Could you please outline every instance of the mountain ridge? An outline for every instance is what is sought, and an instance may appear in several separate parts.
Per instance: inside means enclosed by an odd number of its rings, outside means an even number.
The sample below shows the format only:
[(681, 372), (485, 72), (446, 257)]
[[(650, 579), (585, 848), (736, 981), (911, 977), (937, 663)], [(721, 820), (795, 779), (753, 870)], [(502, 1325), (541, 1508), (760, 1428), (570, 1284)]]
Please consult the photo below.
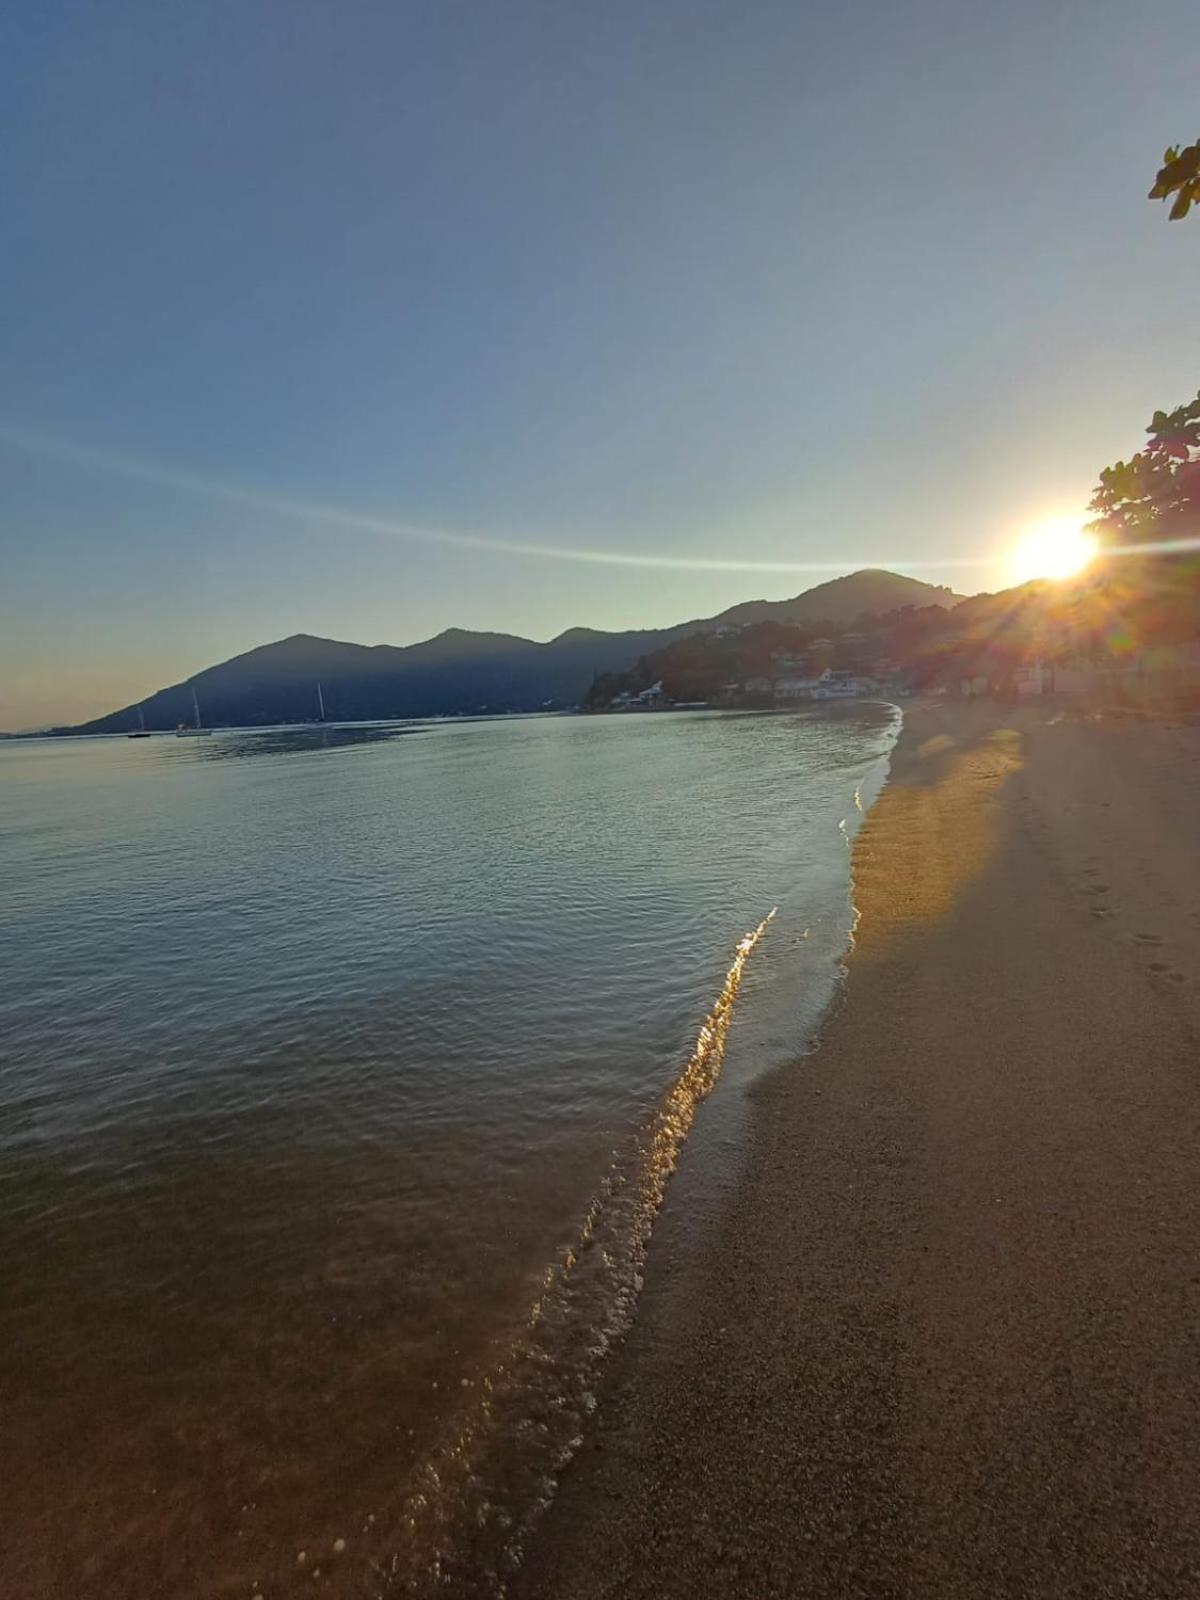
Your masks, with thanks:
[[(818, 621), (846, 621), (863, 614), (902, 609), (905, 604), (924, 605), (942, 603), (950, 610), (965, 598), (957, 595), (946, 586), (934, 585), (880, 568), (868, 568), (818, 584), (789, 600), (775, 601), (756, 600), (737, 603), (713, 619), (716, 623), (742, 625), (763, 621), (795, 623)], [(887, 594), (888, 604), (857, 604), (857, 600), (849, 602), (857, 608), (848, 616), (843, 598), (849, 591), (845, 586), (853, 579), (861, 590), (868, 585)]]
[(579, 703), (596, 674), (624, 670), (639, 657), (683, 635), (766, 620), (818, 622), (841, 626), (860, 617), (918, 604), (951, 608), (963, 599), (945, 588), (875, 568), (833, 579), (784, 601), (743, 601), (716, 615), (660, 628), (610, 632), (574, 626), (543, 643), (505, 632), (447, 628), (430, 638), (407, 645), (365, 645), (303, 632), (253, 647), (101, 717), (54, 732), (90, 734), (132, 732), (142, 715), (150, 731), (168, 730), (193, 716), (193, 690), (199, 699), (203, 722), (215, 726), (251, 726), (306, 720), (317, 716), (317, 682), (321, 682), (327, 718), (331, 721), (562, 709)]

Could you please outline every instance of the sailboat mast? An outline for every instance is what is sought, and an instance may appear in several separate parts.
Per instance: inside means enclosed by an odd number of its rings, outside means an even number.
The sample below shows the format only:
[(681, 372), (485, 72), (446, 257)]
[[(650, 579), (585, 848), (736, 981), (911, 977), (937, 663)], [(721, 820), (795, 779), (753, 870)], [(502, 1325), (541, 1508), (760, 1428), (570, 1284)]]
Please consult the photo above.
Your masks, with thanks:
[(140, 706), (138, 707), (139, 725), (139, 730), (143, 732), (145, 731), (144, 709)]
[(317, 686), (319, 709), (319, 720), (324, 722), (326, 715), (321, 682), (318, 679)]
[(201, 726), (201, 720), (197, 694), (194, 685), (192, 688), (192, 694), (194, 709), (195, 725), (198, 730)]

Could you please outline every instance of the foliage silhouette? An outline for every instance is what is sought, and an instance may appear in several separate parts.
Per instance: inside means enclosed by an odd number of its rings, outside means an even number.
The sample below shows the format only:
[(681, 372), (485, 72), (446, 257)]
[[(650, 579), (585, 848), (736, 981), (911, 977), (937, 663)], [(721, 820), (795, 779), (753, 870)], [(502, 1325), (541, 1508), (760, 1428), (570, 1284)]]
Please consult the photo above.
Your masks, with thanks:
[(1200, 140), (1182, 150), (1177, 146), (1170, 147), (1164, 152), (1163, 163), (1147, 198), (1166, 200), (1175, 195), (1174, 202), (1168, 220), (1179, 220), (1186, 216), (1193, 203), (1200, 204)]

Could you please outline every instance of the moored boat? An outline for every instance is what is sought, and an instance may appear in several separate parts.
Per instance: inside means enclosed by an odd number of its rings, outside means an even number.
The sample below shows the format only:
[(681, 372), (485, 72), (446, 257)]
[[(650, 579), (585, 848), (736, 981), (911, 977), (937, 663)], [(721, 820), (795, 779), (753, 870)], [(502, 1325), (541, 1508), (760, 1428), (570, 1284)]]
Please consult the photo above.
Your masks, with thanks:
[(187, 737), (210, 736), (213, 730), (202, 725), (199, 705), (196, 691), (193, 685), (192, 692), (194, 711), (194, 726), (181, 722), (176, 726), (176, 737)]

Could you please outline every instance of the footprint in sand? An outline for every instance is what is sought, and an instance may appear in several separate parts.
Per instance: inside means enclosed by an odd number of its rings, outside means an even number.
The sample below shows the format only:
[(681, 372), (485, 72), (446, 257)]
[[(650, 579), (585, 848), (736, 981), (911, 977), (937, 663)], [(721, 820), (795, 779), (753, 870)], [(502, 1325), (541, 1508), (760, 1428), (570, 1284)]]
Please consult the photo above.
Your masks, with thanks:
[(1093, 906), (1089, 908), (1089, 913), (1093, 918), (1100, 919), (1111, 917), (1114, 914), (1110, 908)]
[(1154, 946), (1159, 946), (1164, 942), (1162, 936), (1154, 933), (1135, 933), (1134, 938), (1139, 944)]
[(1102, 895), (1109, 893), (1109, 886), (1106, 884), (1093, 884), (1085, 887), (1082, 892), (1093, 895)]

